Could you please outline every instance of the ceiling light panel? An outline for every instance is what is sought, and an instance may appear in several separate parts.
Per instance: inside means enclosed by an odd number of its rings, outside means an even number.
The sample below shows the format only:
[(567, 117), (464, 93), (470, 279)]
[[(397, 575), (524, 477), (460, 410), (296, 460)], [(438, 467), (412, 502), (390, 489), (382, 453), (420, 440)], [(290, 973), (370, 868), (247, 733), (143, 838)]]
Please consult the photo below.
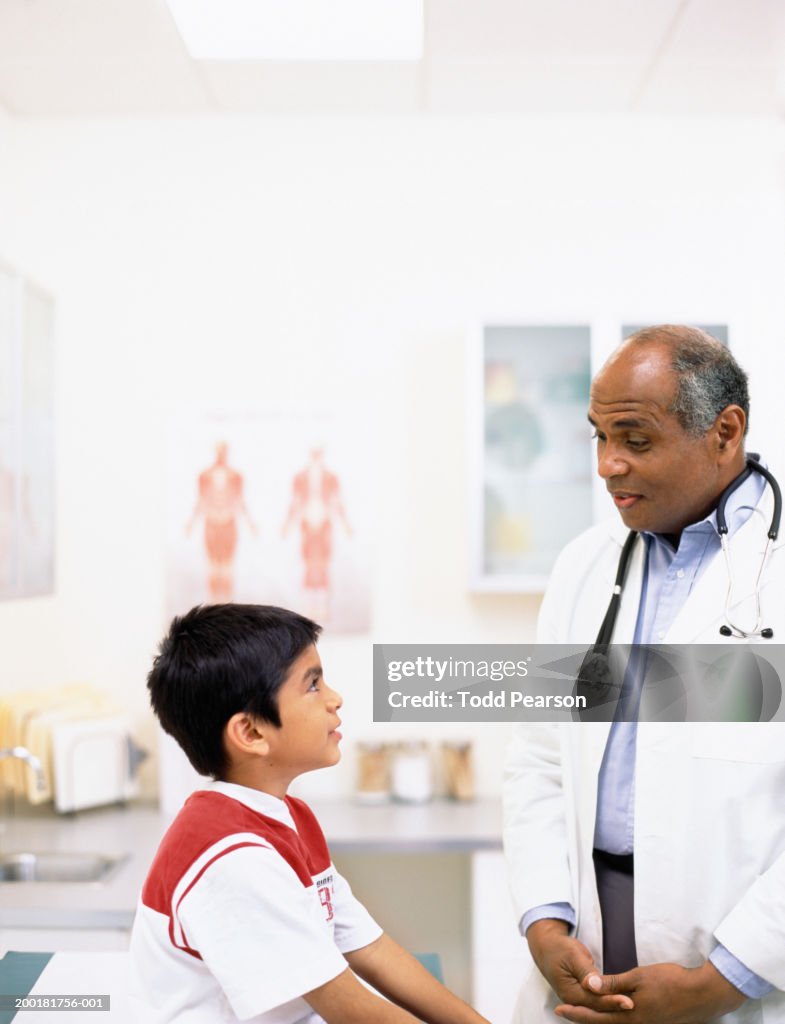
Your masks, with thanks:
[(166, 0), (188, 51), (193, 58), (208, 60), (342, 61), (413, 61), (421, 58), (423, 46), (423, 0)]

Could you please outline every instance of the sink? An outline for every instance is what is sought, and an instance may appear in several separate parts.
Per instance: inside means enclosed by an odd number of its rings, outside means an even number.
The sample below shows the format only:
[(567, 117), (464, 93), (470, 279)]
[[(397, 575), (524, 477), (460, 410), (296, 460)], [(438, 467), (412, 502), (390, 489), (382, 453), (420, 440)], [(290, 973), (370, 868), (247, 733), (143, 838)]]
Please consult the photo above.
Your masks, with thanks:
[(49, 852), (14, 852), (0, 855), (0, 882), (89, 882), (105, 880), (118, 866), (128, 859), (128, 855), (106, 855), (87, 853)]

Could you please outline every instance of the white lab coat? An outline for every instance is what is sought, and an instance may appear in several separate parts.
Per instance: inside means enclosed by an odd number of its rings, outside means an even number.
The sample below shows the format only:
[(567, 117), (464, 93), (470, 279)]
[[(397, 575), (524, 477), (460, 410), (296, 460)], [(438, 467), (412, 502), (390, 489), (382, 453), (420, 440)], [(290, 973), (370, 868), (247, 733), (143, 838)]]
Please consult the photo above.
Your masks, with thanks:
[[(639, 964), (669, 961), (692, 967), (703, 962), (718, 941), (777, 989), (762, 1000), (748, 1000), (739, 1010), (722, 1018), (724, 1024), (785, 1024), (785, 954), (785, 725), (778, 723), (641, 723), (638, 728), (635, 782), (635, 929)], [(577, 937), (588, 946), (598, 966), (602, 963), (601, 919), (592, 858), (598, 775), (610, 725), (602, 723), (519, 724), (509, 751), (504, 790), (505, 816), (504, 841), (517, 920), (534, 905), (568, 901), (577, 912)], [(542, 607), (538, 640), (544, 643), (593, 643), (608, 605), (626, 528), (616, 519), (589, 530), (567, 546), (558, 559)], [(709, 564), (662, 643), (740, 643), (720, 636), (728, 578), (721, 553)], [(754, 622), (752, 596), (771, 514), (771, 491), (767, 488), (756, 510), (731, 541), (737, 596), (735, 622)], [(762, 586), (763, 625), (774, 628), (774, 638), (757, 643), (785, 643), (785, 546), (781, 537), (773, 550)], [(531, 962), (514, 1019), (522, 1024), (559, 1021), (552, 1011), (557, 1001)], [(631, 642), (639, 604), (644, 545), (638, 542), (630, 566), (614, 637), (617, 642)]]

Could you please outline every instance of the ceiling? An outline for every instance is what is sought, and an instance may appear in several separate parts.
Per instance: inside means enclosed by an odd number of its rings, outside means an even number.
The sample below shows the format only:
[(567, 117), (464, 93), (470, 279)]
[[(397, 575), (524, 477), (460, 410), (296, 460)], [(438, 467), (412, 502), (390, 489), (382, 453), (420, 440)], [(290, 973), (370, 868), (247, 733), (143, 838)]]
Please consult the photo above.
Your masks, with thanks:
[(246, 112), (270, 113), (427, 114), (519, 113), (615, 113), (780, 115), (785, 109), (784, 0), (426, 0), (425, 57), (418, 64), (366, 63), (203, 62), (189, 59), (164, 0), (0, 0), (0, 109), (19, 117), (154, 115)]

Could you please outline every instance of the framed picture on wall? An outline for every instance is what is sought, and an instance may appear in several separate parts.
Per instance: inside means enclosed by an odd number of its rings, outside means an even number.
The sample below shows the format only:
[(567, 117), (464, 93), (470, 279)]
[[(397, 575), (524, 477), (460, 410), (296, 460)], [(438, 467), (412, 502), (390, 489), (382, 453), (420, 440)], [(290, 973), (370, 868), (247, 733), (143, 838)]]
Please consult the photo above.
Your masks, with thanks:
[(0, 600), (50, 594), (54, 588), (54, 402), (53, 299), (14, 271), (0, 266)]
[(470, 413), (468, 423), (471, 458), (471, 589), (476, 592), (537, 593), (544, 589), (556, 556), (567, 541), (592, 524), (592, 456), (586, 417), (591, 373), (591, 328), (587, 325), (487, 323), (477, 333), (469, 349)]

